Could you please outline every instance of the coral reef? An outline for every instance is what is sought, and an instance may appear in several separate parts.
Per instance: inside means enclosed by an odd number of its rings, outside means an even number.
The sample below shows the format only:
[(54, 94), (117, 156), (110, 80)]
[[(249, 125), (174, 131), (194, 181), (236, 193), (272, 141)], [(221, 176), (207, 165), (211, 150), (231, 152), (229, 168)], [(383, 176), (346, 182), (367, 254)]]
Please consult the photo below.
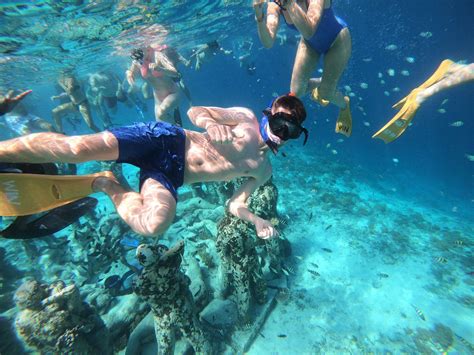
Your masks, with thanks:
[(158, 344), (158, 353), (163, 354), (169, 354), (173, 352), (176, 334), (178, 329), (192, 345), (196, 352), (208, 354), (213, 352), (211, 344), (206, 337), (197, 318), (193, 299), (189, 289), (190, 280), (180, 269), (185, 242), (181, 241), (170, 249), (162, 245), (153, 245), (141, 244), (136, 251), (136, 255), (139, 262), (144, 268), (134, 283), (134, 291), (150, 305), (154, 316), (156, 337)]
[(15, 303), (20, 310), (15, 321), (15, 326), (18, 334), (31, 349), (45, 353), (75, 353), (79, 354), (98, 353), (109, 354), (109, 335), (108, 330), (100, 318), (88, 304), (81, 301), (79, 290), (73, 283), (67, 287), (63, 281), (54, 282), (50, 285), (40, 283), (34, 280), (24, 282), (15, 293)]

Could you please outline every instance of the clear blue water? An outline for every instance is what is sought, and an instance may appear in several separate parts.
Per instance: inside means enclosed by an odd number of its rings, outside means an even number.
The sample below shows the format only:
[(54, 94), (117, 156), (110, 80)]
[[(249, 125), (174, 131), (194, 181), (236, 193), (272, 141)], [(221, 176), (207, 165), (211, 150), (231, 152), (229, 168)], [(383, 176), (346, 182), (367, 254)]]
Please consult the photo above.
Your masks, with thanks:
[[(410, 208), (419, 211), (425, 219), (442, 230), (459, 230), (464, 239), (463, 262), (453, 266), (455, 275), (463, 275), (474, 270), (472, 251), (474, 225), (474, 163), (465, 156), (474, 154), (473, 83), (460, 86), (432, 97), (424, 104), (403, 136), (389, 145), (370, 137), (396, 113), (391, 106), (426, 79), (444, 59), (474, 63), (474, 41), (470, 38), (474, 30), (474, 2), (467, 0), (451, 1), (370, 1), (334, 0), (335, 12), (349, 23), (353, 44), (352, 57), (338, 86), (342, 89), (348, 84), (352, 89), (353, 134), (348, 139), (334, 133), (337, 107), (322, 108), (304, 97), (308, 113), (306, 125), (310, 132), (309, 143), (302, 148), (299, 142), (288, 145), (288, 158), (275, 157), (275, 180), (281, 193), (278, 209), (285, 211), (303, 208), (294, 214), (298, 223), (288, 226), (293, 248), (300, 251), (308, 245), (298, 237), (300, 223), (307, 223), (318, 232), (318, 224), (327, 225), (333, 222), (315, 218), (308, 223), (304, 218), (315, 202), (306, 200), (301, 195), (312, 189), (307, 179), (317, 178), (327, 163), (327, 175), (339, 176), (332, 168), (350, 171), (353, 188), (340, 181), (339, 191), (351, 191), (368, 201), (383, 201), (392, 214), (378, 215), (378, 223), (389, 225), (397, 210), (406, 222), (392, 228), (410, 229)], [(200, 1), (202, 2), (172, 1), (130, 4), (118, 11), (120, 4), (97, 1), (75, 6), (72, 2), (34, 2), (35, 6), (9, 1), (0, 3), (0, 89), (32, 89), (33, 93), (24, 101), (30, 112), (51, 122), (54, 104), (49, 97), (55, 94), (55, 79), (61, 69), (73, 67), (80, 77), (100, 69), (111, 69), (122, 78), (130, 62), (127, 49), (148, 39), (136, 33), (140, 27), (163, 37), (163, 27), (168, 32), (164, 41), (178, 49), (187, 58), (197, 45), (216, 39), (224, 49), (234, 51), (228, 55), (220, 53), (204, 64), (199, 71), (181, 66), (180, 70), (192, 96), (193, 104), (225, 107), (240, 106), (251, 108), (258, 115), (274, 95), (288, 92), (296, 46), (293, 40), (266, 50), (259, 44), (250, 1)], [(447, 325), (474, 343), (472, 303), (453, 310), (450, 305), (433, 302), (431, 306), (449, 314)], [(126, 124), (140, 120), (135, 110), (119, 105), (118, 113), (112, 116), (114, 125)], [(397, 348), (389, 341), (378, 338), (383, 347), (369, 346), (363, 351), (422, 351), (406, 341), (406, 348)], [(436, 230), (420, 230), (420, 235), (414, 236), (421, 250), (430, 250), (430, 244), (420, 246), (428, 234), (444, 234)], [(465, 292), (472, 298), (472, 276), (454, 281), (458, 286), (464, 282)], [(67, 134), (90, 133), (84, 123), (76, 130), (66, 124)], [(353, 213), (346, 216), (354, 226), (367, 217)], [(146, 119), (153, 120), (153, 100), (147, 100)], [(452, 350), (457, 353), (473, 352), (466, 346), (459, 345)], [(329, 346), (321, 352), (332, 353), (347, 352)], [(462, 128), (449, 126), (454, 121), (464, 121)], [(253, 43), (250, 51), (241, 48), (243, 43)], [(238, 58), (243, 55), (249, 56), (242, 66)], [(0, 139), (12, 137), (2, 129)], [(247, 63), (256, 67), (255, 71), (248, 72)], [(184, 128), (191, 128), (190, 122), (184, 118)], [(183, 99), (181, 113), (189, 107)], [(382, 73), (385, 84), (381, 84), (377, 73)], [(301, 352), (311, 352), (308, 347), (301, 345)], [(396, 70), (393, 77), (388, 75), (389, 68)], [(346, 334), (357, 333), (356, 329), (349, 329)], [(320, 186), (329, 186), (331, 182), (323, 181)], [(19, 287), (20, 279), (10, 281)], [(411, 272), (406, 264), (402, 272)], [(290, 349), (284, 347), (278, 353), (284, 353)], [(408, 77), (400, 73), (404, 70), (409, 71)], [(405, 57), (415, 58), (410, 64)], [(439, 256), (434, 250), (430, 257)], [(365, 90), (360, 83), (369, 84)], [(369, 243), (366, 248), (377, 247)], [(386, 49), (395, 44), (396, 49)], [(19, 262), (20, 256), (11, 262)], [(398, 322), (392, 318), (386, 322)]]

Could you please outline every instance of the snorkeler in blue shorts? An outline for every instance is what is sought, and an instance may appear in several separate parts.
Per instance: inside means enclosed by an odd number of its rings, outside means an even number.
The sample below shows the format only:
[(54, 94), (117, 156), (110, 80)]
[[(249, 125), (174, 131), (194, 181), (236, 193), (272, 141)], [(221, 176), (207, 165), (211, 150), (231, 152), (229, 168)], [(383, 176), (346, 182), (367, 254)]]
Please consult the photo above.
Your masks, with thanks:
[[(137, 233), (150, 236), (162, 235), (175, 219), (177, 199), (176, 190), (183, 184), (213, 181), (228, 181), (238, 177), (247, 177), (245, 181), (228, 201), (227, 206), (229, 213), (254, 225), (257, 236), (264, 239), (277, 236), (278, 232), (270, 222), (252, 213), (247, 206), (248, 197), (272, 176), (272, 170), (269, 152), (275, 153), (287, 140), (300, 138), (303, 133), (306, 141), (308, 132), (302, 125), (306, 117), (306, 111), (301, 100), (290, 94), (276, 98), (265, 111), (260, 125), (253, 111), (242, 107), (221, 108), (217, 107), (193, 107), (188, 110), (188, 117), (194, 125), (204, 130), (204, 133), (180, 128), (164, 122), (139, 123), (126, 127), (116, 128), (96, 134), (69, 137), (55, 133), (39, 133), (0, 142), (0, 162), (65, 162), (74, 163), (92, 161), (113, 161), (129, 163), (140, 168), (140, 192), (135, 192), (122, 186), (112, 174), (107, 172), (81, 176), (45, 177), (20, 174), (0, 174), (0, 209), (5, 211), (5, 216), (12, 216), (46, 210), (95, 192), (103, 192), (112, 200), (120, 217)], [(33, 202), (40, 204), (37, 209), (31, 210)]]
[[(349, 137), (352, 132), (352, 121), (349, 98), (337, 90), (337, 84), (350, 58), (352, 45), (350, 33), (346, 23), (334, 14), (331, 0), (276, 0), (267, 3), (266, 14), (264, 10), (265, 0), (254, 0), (253, 2), (259, 37), (263, 45), (267, 48), (272, 47), (278, 30), (281, 14), (288, 28), (299, 31), (301, 37), (294, 64), (291, 81), (291, 92), (300, 97), (311, 92), (311, 98), (324, 106), (332, 103), (340, 108), (335, 131)], [(324, 58), (322, 78), (311, 78), (312, 73), (316, 68), (322, 54)]]

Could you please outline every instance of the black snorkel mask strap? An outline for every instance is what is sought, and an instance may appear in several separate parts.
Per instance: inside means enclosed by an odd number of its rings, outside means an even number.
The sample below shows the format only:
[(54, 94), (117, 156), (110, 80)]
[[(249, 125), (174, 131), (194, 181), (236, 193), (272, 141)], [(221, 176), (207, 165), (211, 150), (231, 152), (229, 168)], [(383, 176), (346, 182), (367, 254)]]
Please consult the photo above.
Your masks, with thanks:
[(274, 2), (282, 11), (286, 11), (288, 10), (284, 7), (283, 3), (283, 0), (274, 0)]

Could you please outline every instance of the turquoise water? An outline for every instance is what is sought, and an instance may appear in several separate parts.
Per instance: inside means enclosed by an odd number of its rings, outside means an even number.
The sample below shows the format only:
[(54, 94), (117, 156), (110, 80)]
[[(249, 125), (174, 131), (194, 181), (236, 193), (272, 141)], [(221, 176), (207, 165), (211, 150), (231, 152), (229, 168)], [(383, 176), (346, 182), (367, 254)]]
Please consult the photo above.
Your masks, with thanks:
[[(424, 104), (403, 136), (387, 145), (370, 137), (396, 113), (391, 106), (425, 80), (445, 58), (466, 63), (474, 62), (473, 22), (474, 4), (469, 1), (372, 2), (334, 1), (335, 12), (349, 23), (354, 51), (338, 87), (351, 97), (354, 127), (350, 139), (333, 133), (337, 107), (323, 108), (304, 97), (308, 115), (305, 125), (311, 133), (307, 146), (291, 141), (278, 156), (271, 158), (274, 169), (273, 183), (278, 190), (278, 224), (292, 251), (285, 253), (281, 244), (276, 269), (271, 246), (261, 244), (251, 230), (239, 235), (256, 243), (245, 250), (259, 260), (258, 266), (268, 286), (261, 306), (253, 293), (247, 315), (225, 325), (210, 325), (202, 312), (215, 299), (238, 300), (235, 291), (222, 292), (224, 260), (219, 252), (225, 198), (212, 183), (195, 192), (189, 187), (181, 187), (176, 220), (159, 242), (171, 247), (179, 240), (186, 240), (181, 270), (191, 278), (190, 290), (205, 333), (213, 341), (216, 352), (247, 352), (251, 354), (350, 353), (473, 353), (473, 278), (474, 208), (473, 163), (468, 157), (474, 155), (473, 131), (472, 82), (435, 95)], [(273, 97), (288, 92), (297, 41), (293, 33), (281, 27), (273, 49), (263, 49), (258, 39), (250, 2), (226, 1), (198, 2), (174, 1), (157, 2), (41, 1), (32, 3), (4, 2), (0, 5), (0, 89), (34, 90), (24, 102), (28, 112), (53, 124), (51, 111), (58, 104), (49, 98), (58, 94), (56, 80), (61, 71), (71, 70), (86, 84), (88, 74), (108, 69), (123, 79), (130, 62), (129, 49), (152, 42), (167, 43), (192, 61), (191, 66), (178, 66), (195, 106), (248, 107), (258, 115)], [(135, 243), (157, 243), (134, 234), (119, 218), (107, 197), (97, 194), (98, 204), (91, 213), (53, 236), (28, 241), (0, 240), (1, 255), (0, 282), (0, 353), (17, 354), (67, 348), (72, 343), (78, 353), (107, 352), (148, 353), (156, 350), (152, 321), (138, 325), (150, 310), (146, 299), (128, 292), (132, 277), (123, 277), (129, 270), (136, 271)], [(26, 313), (14, 305), (14, 293), (27, 279), (50, 285), (60, 279), (67, 285), (75, 284), (85, 307), (66, 292), (65, 300)], [(117, 113), (109, 112), (113, 126), (154, 120), (153, 99), (145, 99), (140, 94), (126, 106), (119, 102)], [(198, 46), (217, 39), (221, 47), (196, 71), (193, 54)], [(78, 116), (73, 116), (63, 124), (67, 135), (92, 133)], [(138, 185), (136, 168), (124, 166), (124, 175), (134, 189)], [(78, 165), (78, 174), (104, 170), (97, 162)], [(15, 319), (31, 324), (30, 340), (15, 327)], [(183, 98), (180, 105), (184, 128), (193, 128), (185, 113), (190, 104)], [(3, 126), (0, 135), (2, 140), (19, 135)], [(221, 304), (217, 319), (233, 319)], [(103, 129), (98, 110), (92, 110), (94, 121)], [(106, 286), (118, 279), (125, 285), (119, 289)], [(184, 352), (185, 342), (178, 342), (175, 352)], [(64, 322), (66, 310), (75, 316)], [(12, 219), (4, 218), (4, 228)]]

